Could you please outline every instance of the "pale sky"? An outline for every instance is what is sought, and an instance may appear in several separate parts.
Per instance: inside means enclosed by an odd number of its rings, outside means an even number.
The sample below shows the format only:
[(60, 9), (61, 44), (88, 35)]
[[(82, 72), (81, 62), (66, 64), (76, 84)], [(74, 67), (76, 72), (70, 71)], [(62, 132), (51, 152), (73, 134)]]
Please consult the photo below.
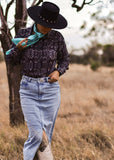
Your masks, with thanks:
[[(102, 11), (102, 12), (104, 16), (108, 14), (110, 9), (112, 8), (112, 5), (109, 3), (113, 1), (114, 3), (114, 0), (103, 0), (103, 3), (98, 3), (95, 5), (90, 5), (92, 6), (86, 5), (80, 12), (76, 12), (76, 9), (71, 7), (72, 1), (73, 0), (64, 0), (66, 1), (60, 0), (49, 0), (50, 2), (54, 2), (56, 4), (60, 7), (60, 13), (67, 19), (68, 23), (68, 27), (64, 29), (60, 30), (59, 30), (63, 35), (67, 44), (68, 48), (72, 46), (75, 48), (79, 48), (84, 47), (84, 48), (88, 45), (90, 45), (90, 41), (87, 39), (85, 39), (81, 36), (79, 28), (83, 23), (86, 20), (90, 26), (94, 23), (90, 20), (90, 13), (94, 13), (101, 4), (103, 6)], [(83, 0), (77, 0), (77, 4), (80, 5), (82, 4)], [(94, 0), (94, 3), (98, 2), (98, 0)], [(113, 2), (113, 6), (114, 8), (114, 4)], [(46, 1), (48, 0), (43, 0)]]
[[(60, 30), (59, 30), (63, 35), (67, 44), (68, 48), (70, 46), (74, 46), (74, 48), (79, 48), (87, 46), (89, 43), (88, 39), (85, 39), (81, 36), (80, 31), (79, 29), (81, 25), (82, 25), (84, 21), (87, 21), (90, 26), (93, 22), (90, 19), (90, 13), (92, 13), (96, 11), (97, 10), (95, 9), (101, 5), (103, 6), (102, 11), (104, 11), (103, 15), (108, 14), (108, 13), (111, 8), (114, 7), (114, 3), (113, 4), (110, 4), (110, 2), (114, 2), (114, 1), (114, 0), (103, 0), (103, 3), (98, 3), (95, 5), (90, 5), (92, 6), (86, 5), (80, 12), (76, 12), (76, 9), (71, 7), (72, 1), (73, 0), (43, 0), (45, 1), (49, 1), (54, 3), (58, 5), (60, 9), (60, 14), (61, 14), (67, 19), (68, 23), (68, 27), (64, 29)], [(15, 9), (13, 5), (12, 8), (11, 7), (9, 16), (10, 22), (12, 27), (13, 25), (14, 17), (13, 10), (15, 13)], [(7, 0), (0, 0), (1, 4), (6, 4), (4, 3), (9, 1)], [(80, 6), (83, 0), (77, 0), (77, 4)], [(28, 2), (27, 7), (31, 7), (30, 6), (31, 3), (29, 3)], [(96, 2), (98, 2), (98, 0), (94, 0), (94, 4)], [(28, 26), (30, 26), (31, 22), (30, 23), (29, 21)], [(27, 19), (30, 20), (30, 19), (31, 18)], [(88, 1), (90, 0), (86, 0)], [(11, 22), (12, 20), (12, 24)]]
[[(85, 48), (86, 46), (90, 45), (90, 41), (86, 38), (86, 39), (82, 37), (79, 29), (81, 25), (82, 25), (84, 21), (87, 21), (90, 26), (93, 24), (93, 21), (90, 20), (90, 13), (94, 13), (101, 4), (103, 6), (102, 10), (103, 16), (106, 16), (111, 8), (114, 7), (114, 2), (112, 6), (110, 3), (110, 2), (114, 1), (114, 0), (103, 0), (103, 3), (98, 3), (95, 5), (90, 5), (92, 6), (86, 5), (80, 12), (76, 12), (76, 9), (71, 7), (72, 1), (73, 0), (64, 0), (66, 1), (58, 0), (50, 0), (50, 2), (53, 2), (57, 4), (60, 8), (60, 12), (63, 16), (64, 15), (68, 22), (68, 26), (66, 29), (60, 30), (60, 31), (63, 35), (66, 41), (68, 48), (70, 48), (72, 46), (77, 49), (83, 47)], [(80, 5), (82, 4), (83, 0), (77, 0), (77, 4)], [(98, 2), (98, 0), (94, 0), (94, 3)]]

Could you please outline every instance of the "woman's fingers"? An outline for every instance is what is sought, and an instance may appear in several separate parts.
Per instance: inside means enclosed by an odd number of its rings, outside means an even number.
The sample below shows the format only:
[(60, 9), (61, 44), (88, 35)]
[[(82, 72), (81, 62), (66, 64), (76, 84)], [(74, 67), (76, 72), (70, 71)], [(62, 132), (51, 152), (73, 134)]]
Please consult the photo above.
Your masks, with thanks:
[(24, 39), (18, 43), (16, 47), (21, 50), (27, 47), (27, 45), (28, 39), (26, 38)]
[(48, 75), (49, 79), (48, 81), (51, 83), (58, 81), (59, 77), (59, 72), (57, 71), (52, 72), (49, 76)]

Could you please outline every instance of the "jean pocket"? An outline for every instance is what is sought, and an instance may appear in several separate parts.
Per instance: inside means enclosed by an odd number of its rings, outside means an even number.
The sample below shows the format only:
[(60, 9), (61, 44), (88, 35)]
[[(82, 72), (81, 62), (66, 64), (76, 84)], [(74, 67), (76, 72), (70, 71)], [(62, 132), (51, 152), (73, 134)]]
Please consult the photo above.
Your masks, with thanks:
[(60, 88), (59, 82), (57, 81), (52, 83), (48, 82), (50, 88)]
[(28, 84), (27, 80), (23, 79), (22, 79), (20, 83), (20, 87), (27, 87), (28, 85)]

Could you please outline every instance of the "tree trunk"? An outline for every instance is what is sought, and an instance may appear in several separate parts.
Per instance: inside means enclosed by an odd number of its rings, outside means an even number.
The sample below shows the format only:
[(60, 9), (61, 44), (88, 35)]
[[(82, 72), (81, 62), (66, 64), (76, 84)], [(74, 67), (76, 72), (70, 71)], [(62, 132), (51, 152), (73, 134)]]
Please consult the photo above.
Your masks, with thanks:
[[(24, 119), (20, 104), (20, 100), (19, 91), (21, 76), (21, 66), (19, 65), (14, 66), (10, 64), (9, 63), (8, 65), (6, 61), (7, 75), (9, 88), (9, 109), (10, 125), (12, 126), (22, 124), (24, 123)], [(5, 16), (3, 15), (3, 11), (1, 5), (0, 7), (0, 16), (2, 24), (0, 37), (1, 43), (3, 50), (4, 54), (4, 58), (6, 56), (5, 53), (10, 47), (12, 42), (11, 41), (11, 34), (9, 28), (8, 28)], [(16, 34), (20, 28), (25, 27), (26, 23), (27, 16), (26, 11), (26, 0), (17, 0), (16, 3), (16, 17), (15, 28)]]
[[(24, 118), (22, 113), (20, 104), (19, 89), (21, 76), (20, 65), (13, 66), (13, 65), (6, 63), (7, 75), (8, 80), (9, 92), (9, 111), (10, 125), (12, 126), (24, 123)], [(2, 35), (1, 42), (4, 53), (4, 55), (5, 57), (5, 53), (9, 47), (10, 43), (7, 41), (9, 41), (7, 36), (5, 33), (3, 37)]]
[(27, 20), (26, 22), (27, 18), (27, 13), (26, 4), (26, 0), (16, 0), (16, 9), (15, 14), (16, 12), (15, 17), (15, 32), (17, 35), (18, 30), (21, 28), (26, 26)]
[[(6, 61), (7, 75), (9, 88), (9, 109), (10, 125), (16, 125), (24, 123), (24, 119), (21, 108), (20, 103), (19, 91), (21, 76), (21, 66), (19, 65), (14, 66), (10, 64), (9, 63), (8, 65)], [(0, 39), (4, 54), (4, 58), (5, 57), (5, 53), (11, 46), (12, 40), (11, 42), (12, 37), (7, 23), (8, 13), (10, 7), (14, 2), (14, 0), (11, 0), (7, 5), (5, 15), (4, 14), (3, 9), (0, 2), (0, 12), (1, 26), (0, 31), (1, 31), (0, 35)], [(15, 20), (15, 26), (14, 24), (15, 30), (16, 35), (18, 31), (21, 28), (26, 26), (27, 14), (26, 4), (26, 0), (16, 0)], [(39, 0), (38, 3), (39, 4), (44, 0)], [(38, 1), (34, 1), (34, 5)]]
[(21, 74), (21, 69), (20, 65), (13, 66), (10, 64), (6, 64), (7, 68), (7, 72), (9, 87), (9, 105), (10, 121), (10, 125), (14, 126), (15, 125), (23, 124), (24, 123), (24, 119), (23, 114), (21, 108), (20, 102), (19, 89), (21, 76), (20, 72)]
[[(21, 66), (19, 65), (14, 66), (10, 64), (9, 63), (8, 65), (6, 61), (7, 75), (9, 88), (9, 109), (10, 121), (10, 125), (16, 125), (24, 123), (24, 119), (21, 108), (20, 103), (19, 91), (21, 76)], [(12, 42), (11, 41), (12, 36), (11, 35), (10, 31), (7, 24), (8, 12), (10, 7), (14, 2), (14, 0), (11, 0), (7, 5), (5, 15), (4, 15), (2, 6), (0, 2), (0, 12), (1, 26), (0, 31), (1, 31), (0, 35), (0, 39), (4, 54), (4, 58), (5, 57), (5, 53), (10, 47)], [(16, 0), (15, 21), (15, 26), (14, 24), (15, 30), (16, 35), (18, 31), (21, 28), (26, 26), (27, 21), (27, 13), (26, 4), (26, 0)], [(44, 0), (39, 0), (38, 3), (39, 4)], [(34, 1), (34, 5), (35, 3), (37, 1)]]

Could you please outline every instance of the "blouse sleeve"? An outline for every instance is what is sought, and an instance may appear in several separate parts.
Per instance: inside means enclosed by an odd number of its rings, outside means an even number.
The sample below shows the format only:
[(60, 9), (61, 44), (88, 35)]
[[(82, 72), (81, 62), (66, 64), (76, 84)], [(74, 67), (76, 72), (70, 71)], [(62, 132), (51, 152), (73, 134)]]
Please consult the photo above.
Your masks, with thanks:
[[(11, 49), (10, 53), (9, 54), (5, 56), (5, 59), (7, 63), (11, 63), (11, 64), (15, 65), (19, 63), (20, 63), (21, 53), (21, 51), (17, 48), (15, 44), (13, 43), (10, 49)], [(21, 36), (21, 31), (20, 29), (18, 33), (15, 37), (16, 38), (22, 37)]]
[(60, 35), (59, 41), (58, 44), (59, 42), (58, 47), (57, 62), (57, 70), (59, 71), (60, 75), (60, 76), (66, 72), (67, 69), (68, 71), (69, 67), (69, 57), (68, 53), (64, 39), (62, 35)]

